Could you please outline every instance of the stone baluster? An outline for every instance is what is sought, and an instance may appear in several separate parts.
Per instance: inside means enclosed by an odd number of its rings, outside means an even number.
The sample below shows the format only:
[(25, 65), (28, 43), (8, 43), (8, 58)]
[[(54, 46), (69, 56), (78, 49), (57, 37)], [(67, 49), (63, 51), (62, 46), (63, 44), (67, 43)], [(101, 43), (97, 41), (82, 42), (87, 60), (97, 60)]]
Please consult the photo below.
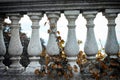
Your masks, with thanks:
[(6, 67), (5, 66), (2, 61), (3, 61), (5, 53), (6, 53), (6, 49), (3, 36), (3, 27), (4, 17), (2, 15), (0, 18), (0, 73), (3, 73), (4, 72)]
[(50, 27), (49, 38), (48, 43), (46, 48), (47, 52), (47, 54), (52, 55), (50, 56), (54, 55), (58, 55), (59, 53), (59, 47), (57, 41), (56, 32), (57, 34), (57, 22), (60, 16), (60, 12), (56, 11), (57, 12), (46, 12), (46, 14), (48, 18), (50, 23)]
[(98, 51), (98, 48), (97, 43), (95, 38), (94, 29), (94, 18), (96, 17), (97, 11), (85, 11), (84, 10), (83, 15), (85, 18), (87, 22), (86, 27), (87, 27), (87, 31), (86, 42), (85, 43), (84, 50), (87, 56), (88, 57), (86, 58), (91, 60), (96, 58), (96, 55)]
[(33, 72), (37, 69), (41, 69), (41, 66), (39, 62), (40, 58), (40, 55), (42, 51), (42, 47), (39, 35), (39, 31), (40, 25), (39, 27), (39, 22), (41, 19), (43, 15), (43, 13), (39, 12), (37, 13), (28, 13), (28, 15), (30, 18), (32, 22), (32, 27), (31, 25), (32, 29), (32, 32), (30, 41), (28, 47), (28, 53), (30, 61), (30, 63), (26, 69), (26, 72), (33, 73), (35, 73)]
[(80, 12), (76, 10), (71, 10), (73, 11), (65, 11), (64, 13), (68, 21), (68, 30), (67, 41), (65, 45), (65, 49), (64, 47), (65, 51), (65, 52), (67, 56), (68, 62), (73, 68), (74, 66), (74, 65), (78, 68), (78, 72), (80, 69), (76, 62), (77, 56), (79, 52), (79, 46), (77, 42), (76, 35), (75, 27), (76, 29), (75, 21), (77, 18)]
[(11, 21), (11, 36), (9, 44), (8, 51), (11, 57), (10, 59), (12, 62), (12, 63), (9, 68), (8, 71), (8, 72), (17, 73), (22, 72), (24, 68), (22, 66), (19, 62), (21, 58), (20, 57), (21, 53), (22, 55), (23, 49), (23, 48), (21, 44), (19, 32), (20, 28), (19, 20), (21, 19), (21, 15), (18, 13), (10, 13), (12, 14), (7, 14), (9, 17)]
[(105, 47), (105, 51), (110, 57), (111, 58), (117, 58), (117, 54), (119, 51), (119, 46), (116, 36), (115, 26), (116, 26), (115, 20), (117, 16), (117, 13), (120, 11), (116, 9), (115, 10), (113, 9), (106, 9), (104, 14), (108, 21), (108, 32), (107, 39)]

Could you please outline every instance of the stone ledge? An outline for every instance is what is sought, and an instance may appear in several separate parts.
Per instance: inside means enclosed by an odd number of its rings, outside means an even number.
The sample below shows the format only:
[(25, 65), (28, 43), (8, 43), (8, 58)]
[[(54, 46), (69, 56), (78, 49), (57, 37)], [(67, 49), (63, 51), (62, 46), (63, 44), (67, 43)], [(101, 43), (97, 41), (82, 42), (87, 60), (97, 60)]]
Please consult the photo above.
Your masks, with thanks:
[(2, 0), (4, 1), (0, 1), (0, 13), (17, 12), (22, 12), (20, 13), (24, 12), (25, 13), (29, 12), (44, 11), (42, 12), (47, 11), (56, 11), (54, 10), (58, 11), (71, 10), (90, 10), (95, 9), (99, 10), (110, 9), (120, 9), (120, 1), (118, 0), (97, 0), (99, 1), (95, 0), (81, 0), (83, 1), (79, 0), (39, 0), (41, 1), (37, 0), (34, 1), (30, 0), (24, 0), (26, 1), (20, 0), (12, 0), (6, 1)]
[[(12, 74), (2, 73), (4, 74), (0, 74), (0, 80), (53, 80), (52, 78), (45, 76), (47, 77), (41, 77), (34, 74), (25, 73), (17, 74)], [(84, 74), (84, 78), (79, 75), (80, 76), (71, 78), (73, 80), (94, 80), (96, 79), (92, 78), (90, 74)], [(67, 80), (65, 78), (61, 77), (56, 77), (55, 80)], [(105, 77), (106, 78), (102, 78), (102, 80), (120, 80), (120, 78), (116, 79), (109, 79)], [(82, 76), (83, 76), (83, 75), (82, 74)]]
[(24, 73), (18, 74), (14, 74), (10, 73), (12, 74), (8, 73), (4, 72), (6, 73), (0, 74), (0, 80), (40, 80), (41, 78), (41, 77), (34, 74), (28, 74)]
[[(53, 80), (52, 78), (45, 76), (47, 77), (41, 77), (37, 75), (33, 74), (26, 73), (24, 72), (20, 74), (11, 74), (4, 72), (6, 73), (0, 74), (0, 80)], [(90, 75), (84, 75), (87, 77), (84, 79), (82, 79), (80, 75), (76, 77), (71, 78), (73, 79), (71, 80), (96, 80), (92, 78), (91, 79)], [(55, 80), (67, 80), (65, 78), (61, 77), (55, 77)]]

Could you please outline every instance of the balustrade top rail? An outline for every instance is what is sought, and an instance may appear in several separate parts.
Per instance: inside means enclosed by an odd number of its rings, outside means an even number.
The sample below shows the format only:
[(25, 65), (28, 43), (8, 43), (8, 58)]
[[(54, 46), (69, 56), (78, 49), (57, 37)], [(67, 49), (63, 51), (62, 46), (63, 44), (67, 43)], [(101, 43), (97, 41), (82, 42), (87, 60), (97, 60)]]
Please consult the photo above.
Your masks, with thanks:
[(51, 11), (50, 10), (52, 11), (57, 10), (61, 11), (68, 10), (93, 10), (93, 9), (97, 10), (112, 9), (120, 9), (120, 0), (0, 0), (0, 13), (15, 12), (22, 12), (20, 13), (25, 12), (23, 13), (34, 11), (49, 11), (47, 10)]

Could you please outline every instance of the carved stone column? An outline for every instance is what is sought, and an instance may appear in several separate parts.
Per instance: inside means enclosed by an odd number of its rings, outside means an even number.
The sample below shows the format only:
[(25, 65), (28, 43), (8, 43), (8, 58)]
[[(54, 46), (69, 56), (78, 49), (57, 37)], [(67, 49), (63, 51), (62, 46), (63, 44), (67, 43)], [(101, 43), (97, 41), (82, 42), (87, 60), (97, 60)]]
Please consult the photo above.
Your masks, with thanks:
[(39, 12), (40, 13), (28, 13), (28, 15), (30, 18), (32, 22), (32, 32), (30, 41), (28, 47), (28, 53), (30, 61), (30, 63), (26, 69), (26, 72), (33, 73), (34, 73), (35, 69), (40, 69), (41, 67), (40, 63), (39, 62), (40, 58), (40, 54), (42, 51), (42, 47), (39, 35), (39, 31), (40, 25), (39, 27), (39, 22), (41, 19), (43, 15), (43, 14)]
[(21, 72), (24, 68), (22, 66), (19, 62), (20, 58), (21, 60), (20, 55), (22, 54), (23, 50), (23, 48), (21, 44), (19, 32), (20, 27), (19, 20), (21, 19), (21, 15), (18, 13), (10, 13), (12, 14), (7, 14), (9, 17), (11, 21), (11, 38), (9, 44), (8, 51), (11, 57), (10, 59), (12, 62), (12, 63), (9, 68), (8, 71), (9, 72), (17, 73)]
[(58, 47), (56, 32), (57, 34), (57, 22), (60, 16), (60, 12), (56, 11), (57, 12), (46, 12), (46, 14), (48, 18), (50, 23), (50, 27), (49, 38), (48, 43), (46, 48), (47, 52), (47, 54), (52, 55), (58, 55), (59, 53), (59, 45)]
[(4, 17), (2, 15), (0, 18), (0, 73), (4, 73), (2, 72), (5, 71), (5, 67), (6, 68), (2, 61), (3, 61), (5, 53), (6, 53), (6, 49), (3, 36), (3, 27)]
[(116, 26), (115, 20), (117, 16), (117, 12), (118, 14), (119, 10), (115, 9), (116, 10), (112, 9), (106, 9), (104, 14), (108, 21), (108, 34), (106, 43), (105, 48), (105, 52), (112, 58), (117, 58), (117, 54), (119, 51), (119, 46), (116, 36), (115, 26)]
[(74, 67), (74, 65), (76, 65), (78, 69), (79, 72), (79, 67), (76, 62), (77, 56), (79, 52), (79, 46), (77, 42), (76, 35), (75, 26), (76, 28), (75, 21), (77, 18), (79, 14), (79, 11), (75, 10), (71, 10), (73, 11), (65, 11), (64, 13), (68, 21), (68, 30), (67, 41), (65, 45), (65, 52), (67, 56), (68, 61), (71, 66)]
[(97, 11), (85, 11), (84, 10), (83, 15), (85, 18), (87, 22), (86, 27), (87, 27), (87, 31), (86, 42), (85, 43), (84, 50), (87, 56), (88, 57), (86, 58), (91, 60), (96, 58), (96, 55), (98, 51), (98, 48), (97, 43), (95, 38), (94, 29), (94, 18), (96, 17)]

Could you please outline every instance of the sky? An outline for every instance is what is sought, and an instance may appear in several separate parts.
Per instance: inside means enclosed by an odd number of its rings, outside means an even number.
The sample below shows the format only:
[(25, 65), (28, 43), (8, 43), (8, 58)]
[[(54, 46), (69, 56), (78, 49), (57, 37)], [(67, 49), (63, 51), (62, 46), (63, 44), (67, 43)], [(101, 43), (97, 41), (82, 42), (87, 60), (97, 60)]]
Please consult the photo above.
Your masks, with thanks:
[[(108, 26), (107, 28), (107, 24), (108, 22), (106, 18), (104, 18), (106, 17), (101, 14), (103, 13), (98, 13), (96, 16), (96, 18), (94, 20), (95, 27), (94, 28), (95, 35), (99, 50), (100, 48), (101, 50), (100, 42), (100, 40), (103, 46), (103, 48), (106, 42), (107, 34)], [(76, 20), (76, 36), (77, 40), (81, 40), (83, 43), (79, 45), (81, 51), (82, 50), (84, 49), (84, 43), (85, 43), (87, 30), (86, 25), (86, 21), (84, 17), (83, 17), (81, 13)], [(49, 35), (47, 32), (50, 26), (49, 27), (49, 22), (46, 15), (44, 15), (42, 19), (41, 19), (39, 23), (40, 27), (39, 32), (40, 30), (39, 35), (40, 33), (40, 38), (43, 38), (45, 42), (45, 44), (46, 46), (48, 41)], [(61, 14), (61, 16), (58, 21), (57, 24), (57, 30), (59, 31), (62, 38), (66, 43), (67, 38), (67, 34), (68, 30), (67, 26), (68, 22), (64, 15), (65, 14)], [(31, 27), (32, 23), (30, 19), (27, 15), (24, 15), (19, 22), (21, 24), (22, 32), (26, 33), (28, 37), (31, 37), (31, 31), (32, 31)], [(120, 14), (118, 14), (118, 16), (115, 21), (116, 23), (116, 34), (119, 45), (120, 45)], [(5, 22), (11, 23), (9, 22), (11, 22), (8, 17), (6, 20), (5, 18)], [(47, 22), (47, 23), (45, 26), (44, 24)]]

